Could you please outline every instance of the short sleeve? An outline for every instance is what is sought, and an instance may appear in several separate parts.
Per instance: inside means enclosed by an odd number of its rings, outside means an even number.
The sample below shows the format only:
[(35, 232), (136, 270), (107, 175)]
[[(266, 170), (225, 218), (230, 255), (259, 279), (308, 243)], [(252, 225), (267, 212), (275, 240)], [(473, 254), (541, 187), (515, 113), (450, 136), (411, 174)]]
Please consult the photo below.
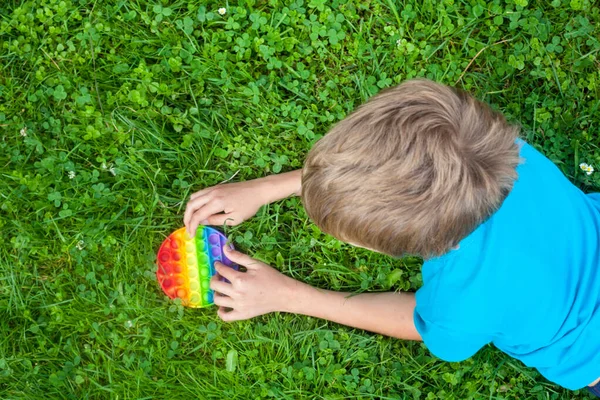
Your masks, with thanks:
[(479, 229), (461, 241), (460, 248), (436, 259), (426, 261), (422, 268), (423, 286), (417, 290), (415, 296), (416, 304), (413, 317), (415, 326), (428, 349), (436, 356), (443, 360), (455, 362), (464, 360), (472, 356), (485, 345), (493, 341), (498, 330), (499, 314), (495, 285), (480, 269), (472, 266), (482, 265), (478, 256), (483, 233), (481, 225)]
[(464, 360), (474, 355), (481, 348), (493, 340), (487, 335), (476, 333), (461, 332), (440, 326), (436, 324), (423, 319), (419, 312), (415, 307), (414, 318), (415, 325), (425, 344), (432, 354), (445, 361), (455, 362)]

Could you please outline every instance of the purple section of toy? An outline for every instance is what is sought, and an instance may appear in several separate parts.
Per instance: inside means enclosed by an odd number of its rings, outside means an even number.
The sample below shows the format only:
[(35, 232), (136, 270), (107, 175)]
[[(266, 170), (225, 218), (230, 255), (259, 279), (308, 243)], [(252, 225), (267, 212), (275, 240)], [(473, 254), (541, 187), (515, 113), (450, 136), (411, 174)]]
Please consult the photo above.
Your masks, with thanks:
[[(205, 227), (205, 240), (206, 246), (204, 250), (206, 255), (210, 258), (210, 275), (211, 277), (216, 274), (214, 263), (218, 261), (231, 268), (238, 270), (238, 266), (226, 257), (222, 250), (224, 246), (227, 246), (227, 238), (221, 233), (213, 228)], [(211, 303), (213, 303), (214, 297), (214, 293), (211, 289), (207, 291), (208, 296), (207, 300)], [(223, 278), (222, 278), (223, 281), (230, 282)]]

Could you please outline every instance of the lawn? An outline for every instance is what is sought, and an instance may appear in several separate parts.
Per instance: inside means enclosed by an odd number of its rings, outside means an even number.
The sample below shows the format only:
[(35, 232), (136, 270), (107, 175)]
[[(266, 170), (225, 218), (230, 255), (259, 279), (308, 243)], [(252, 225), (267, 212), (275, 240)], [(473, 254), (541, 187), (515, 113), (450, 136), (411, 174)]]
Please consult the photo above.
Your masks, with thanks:
[[(378, 91), (412, 77), (425, 77), (464, 88), (522, 124), (522, 136), (554, 161), (573, 182), (587, 192), (600, 189), (599, 173), (586, 174), (578, 167), (582, 161), (599, 169), (600, 7), (589, 0), (526, 1), (447, 0), (443, 1), (341, 0), (240, 0), (239, 4), (196, 0), (2, 0), (0, 12), (0, 399), (149, 399), (218, 398), (241, 399), (558, 399), (589, 398), (585, 391), (567, 392), (489, 345), (464, 363), (443, 363), (421, 344), (400, 341), (303, 316), (276, 313), (237, 323), (221, 323), (213, 309), (188, 309), (162, 295), (156, 280), (155, 252), (167, 234), (180, 227), (187, 198), (196, 190), (228, 180), (246, 180), (301, 167), (308, 149), (337, 121)], [(420, 259), (394, 259), (347, 245), (321, 233), (308, 219), (297, 197), (262, 208), (257, 217), (225, 231), (238, 248), (295, 278), (319, 287), (348, 291), (416, 290), (420, 284)]]

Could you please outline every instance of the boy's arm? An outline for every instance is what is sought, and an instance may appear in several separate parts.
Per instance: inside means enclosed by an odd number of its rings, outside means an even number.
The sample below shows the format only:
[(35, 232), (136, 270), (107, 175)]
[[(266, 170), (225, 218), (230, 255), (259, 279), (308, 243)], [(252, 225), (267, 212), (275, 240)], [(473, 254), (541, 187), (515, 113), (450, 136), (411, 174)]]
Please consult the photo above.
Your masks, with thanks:
[[(267, 265), (224, 246), (226, 256), (235, 263), (246, 267), (246, 272), (239, 272), (217, 263), (216, 268), (218, 273), (211, 281), (211, 288), (215, 291), (214, 302), (220, 307), (218, 314), (224, 321), (232, 321), (246, 319), (274, 311), (289, 312), (321, 318), (353, 327), (401, 339), (422, 340), (413, 323), (415, 303), (414, 294), (389, 292), (381, 293), (366, 293), (355, 295), (314, 288), (284, 275)], [(220, 280), (221, 276), (227, 279), (229, 283)]]
[(415, 327), (413, 316), (415, 305), (415, 298), (414, 293), (404, 292), (391, 292), (352, 294), (319, 289), (310, 286), (295, 280), (296, 286), (293, 297), (284, 311), (316, 317), (361, 329), (400, 339), (415, 340), (422, 340)]

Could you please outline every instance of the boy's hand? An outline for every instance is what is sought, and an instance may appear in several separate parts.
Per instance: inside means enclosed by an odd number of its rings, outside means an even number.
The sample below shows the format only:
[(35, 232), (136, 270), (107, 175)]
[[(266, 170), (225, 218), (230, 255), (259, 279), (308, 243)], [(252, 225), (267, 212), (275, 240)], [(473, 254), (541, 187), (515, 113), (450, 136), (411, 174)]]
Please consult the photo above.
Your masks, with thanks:
[[(264, 314), (276, 311), (283, 311), (286, 304), (289, 300), (292, 288), (296, 281), (286, 276), (269, 266), (248, 256), (224, 246), (223, 249), (227, 257), (236, 264), (246, 267), (246, 272), (239, 272), (220, 263), (214, 263), (218, 273), (211, 278), (210, 287), (214, 292), (214, 303), (219, 306), (218, 315), (223, 321), (233, 321), (247, 319)], [(221, 277), (226, 278), (230, 283), (222, 281)]]
[(231, 226), (239, 224), (255, 215), (259, 208), (268, 202), (265, 196), (265, 189), (260, 179), (248, 181), (232, 183), (214, 186), (199, 191), (191, 195), (190, 201), (187, 204), (184, 216), (184, 223), (190, 236), (194, 236), (198, 225), (219, 225), (226, 224)]
[(301, 188), (301, 169), (291, 172), (268, 176), (267, 177), (244, 182), (228, 183), (207, 188), (194, 193), (187, 204), (184, 216), (184, 223), (189, 234), (193, 237), (199, 224), (206, 225), (237, 225), (255, 215), (261, 206), (284, 198), (293, 195), (299, 195)]

